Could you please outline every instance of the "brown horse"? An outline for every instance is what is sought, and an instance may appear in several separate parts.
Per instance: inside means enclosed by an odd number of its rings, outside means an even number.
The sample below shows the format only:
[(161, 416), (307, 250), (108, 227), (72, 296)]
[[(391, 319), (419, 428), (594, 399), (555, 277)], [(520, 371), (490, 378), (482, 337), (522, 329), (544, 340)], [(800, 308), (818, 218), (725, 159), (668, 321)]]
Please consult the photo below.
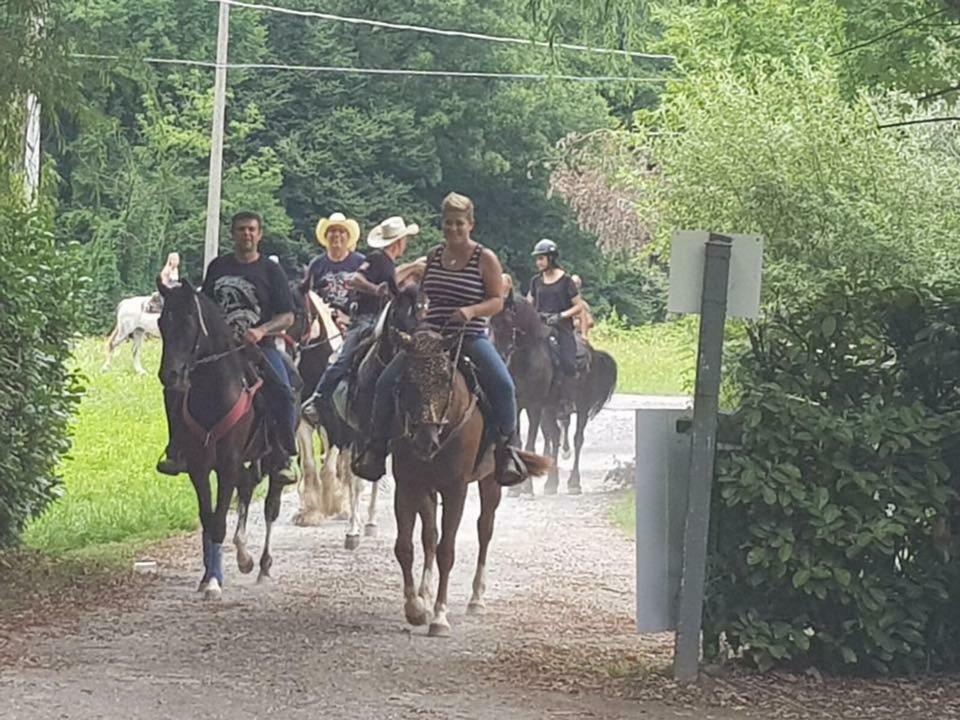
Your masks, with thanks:
[[(496, 347), (507, 362), (517, 388), (518, 405), (528, 410), (529, 424), (527, 450), (533, 451), (538, 429), (542, 429), (545, 440), (544, 454), (554, 460), (544, 490), (545, 494), (556, 494), (559, 486), (559, 470), (556, 463), (561, 445), (562, 408), (564, 399), (571, 401), (577, 418), (574, 440), (574, 466), (568, 481), (568, 491), (573, 494), (581, 493), (580, 462), (586, 424), (607, 404), (615, 389), (617, 381), (617, 364), (611, 355), (588, 346), (588, 365), (576, 377), (554, 382), (558, 370), (553, 363), (548, 330), (529, 301), (516, 294), (508, 299), (503, 311), (491, 322)], [(532, 483), (528, 481), (517, 488), (517, 492), (533, 493)]]
[[(272, 526), (279, 514), (283, 481), (278, 474), (267, 436), (265, 420), (267, 409), (261, 406), (257, 392), (263, 381), (252, 381), (249, 354), (258, 350), (238, 345), (217, 304), (186, 282), (171, 289), (158, 282), (158, 287), (165, 300), (159, 323), (163, 344), (160, 377), (165, 388), (182, 398), (182, 421), (176, 424), (176, 442), (186, 459), (189, 474), (197, 495), (202, 529), (204, 570), (200, 588), (208, 599), (221, 599), (223, 582), (222, 545), (226, 532), (226, 518), (235, 489), (239, 500), (238, 524), (234, 539), (239, 570), (244, 574), (252, 571), (255, 564), (246, 549), (246, 521), (254, 489), (262, 477), (261, 467), (267, 469), (270, 480), (265, 504), (266, 538), (260, 561), (259, 580), (267, 579), (272, 565), (270, 542)], [(211, 493), (210, 472), (217, 472), (217, 497), (215, 505)]]
[[(406, 619), (413, 625), (423, 625), (428, 621), (433, 559), (437, 559), (439, 582), (429, 632), (430, 636), (447, 636), (450, 631), (447, 610), (448, 583), (455, 556), (455, 539), (461, 521), (469, 483), (476, 480), (480, 487), (481, 510), (478, 522), (479, 552), (468, 613), (480, 612), (484, 607), (485, 577), (488, 546), (493, 533), (495, 514), (501, 498), (501, 488), (496, 479), (492, 446), (484, 441), (485, 420), (475, 396), (451, 356), (451, 341), (430, 330), (420, 330), (411, 335), (399, 334), (406, 360), (398, 398), (403, 431), (393, 443), (393, 467), (396, 484), (395, 507), (397, 530), (395, 553), (403, 574)], [(415, 587), (413, 572), (413, 530), (418, 513), (423, 525), (424, 568), (419, 590)], [(549, 460), (525, 451), (522, 457), (532, 475), (543, 475), (549, 470)], [(442, 497), (442, 535), (437, 546), (436, 515), (436, 493)]]

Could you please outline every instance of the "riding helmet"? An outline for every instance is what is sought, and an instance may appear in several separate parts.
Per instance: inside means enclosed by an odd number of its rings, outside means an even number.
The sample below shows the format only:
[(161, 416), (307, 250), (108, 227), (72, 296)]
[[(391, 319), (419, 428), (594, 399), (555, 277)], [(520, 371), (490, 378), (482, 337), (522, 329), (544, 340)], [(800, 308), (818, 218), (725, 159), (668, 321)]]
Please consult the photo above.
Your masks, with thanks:
[(534, 257), (544, 255), (555, 258), (555, 259), (559, 257), (559, 249), (556, 243), (549, 239), (542, 239), (537, 242), (531, 255)]

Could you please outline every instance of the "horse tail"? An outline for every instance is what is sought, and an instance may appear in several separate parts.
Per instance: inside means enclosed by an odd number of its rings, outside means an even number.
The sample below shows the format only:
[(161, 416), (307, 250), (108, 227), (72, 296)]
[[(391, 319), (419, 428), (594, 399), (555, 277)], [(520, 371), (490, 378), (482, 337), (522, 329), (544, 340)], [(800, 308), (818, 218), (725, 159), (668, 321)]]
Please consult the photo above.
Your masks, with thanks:
[(594, 350), (591, 362), (590, 374), (594, 376), (591, 390), (596, 393), (595, 399), (592, 399), (588, 413), (588, 417), (592, 419), (603, 409), (613, 396), (617, 385), (618, 370), (616, 362), (612, 356), (605, 352)]
[(518, 450), (517, 453), (527, 469), (531, 477), (540, 477), (546, 475), (553, 466), (553, 462), (550, 458), (536, 454), (531, 452)]

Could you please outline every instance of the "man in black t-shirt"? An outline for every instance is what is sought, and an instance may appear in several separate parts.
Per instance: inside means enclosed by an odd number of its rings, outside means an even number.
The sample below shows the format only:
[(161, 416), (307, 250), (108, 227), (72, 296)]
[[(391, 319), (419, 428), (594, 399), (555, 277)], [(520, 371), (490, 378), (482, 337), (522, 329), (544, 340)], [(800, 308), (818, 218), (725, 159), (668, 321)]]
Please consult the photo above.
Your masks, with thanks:
[[(267, 363), (264, 368), (265, 390), (278, 431), (278, 440), (287, 456), (279, 474), (291, 483), (296, 481), (289, 457), (296, 454), (295, 430), (298, 418), (297, 405), (293, 392), (294, 369), (274, 343), (274, 336), (289, 328), (293, 322), (293, 299), (282, 268), (259, 253), (259, 245), (262, 238), (262, 219), (256, 213), (242, 212), (234, 216), (231, 225), (234, 253), (216, 258), (208, 266), (201, 290), (219, 305), (228, 323), (242, 342), (259, 346)], [(173, 475), (187, 471), (182, 458), (170, 444), (157, 467), (159, 472)], [(165, 389), (169, 425), (171, 413), (179, 413), (179, 398)]]
[(304, 404), (303, 411), (308, 420), (316, 423), (319, 416), (316, 406), (318, 402), (328, 402), (337, 385), (346, 377), (352, 366), (355, 354), (360, 342), (375, 322), (384, 305), (387, 298), (397, 293), (396, 278), (396, 261), (406, 251), (408, 239), (419, 233), (419, 226), (415, 224), (408, 225), (399, 217), (391, 217), (372, 230), (368, 236), (368, 245), (375, 250), (369, 254), (349, 282), (354, 299), (354, 308), (351, 325), (336, 359), (323, 374), (312, 397)]

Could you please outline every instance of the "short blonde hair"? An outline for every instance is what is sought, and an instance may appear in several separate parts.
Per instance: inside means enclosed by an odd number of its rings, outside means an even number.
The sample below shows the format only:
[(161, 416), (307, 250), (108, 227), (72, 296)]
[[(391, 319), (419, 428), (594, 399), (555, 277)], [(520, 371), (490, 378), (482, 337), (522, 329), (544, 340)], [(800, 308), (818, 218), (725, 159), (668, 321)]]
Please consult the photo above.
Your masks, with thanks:
[(450, 192), (444, 199), (441, 207), (442, 213), (453, 212), (458, 212), (465, 213), (471, 221), (474, 219), (474, 203), (469, 197), (455, 192)]

